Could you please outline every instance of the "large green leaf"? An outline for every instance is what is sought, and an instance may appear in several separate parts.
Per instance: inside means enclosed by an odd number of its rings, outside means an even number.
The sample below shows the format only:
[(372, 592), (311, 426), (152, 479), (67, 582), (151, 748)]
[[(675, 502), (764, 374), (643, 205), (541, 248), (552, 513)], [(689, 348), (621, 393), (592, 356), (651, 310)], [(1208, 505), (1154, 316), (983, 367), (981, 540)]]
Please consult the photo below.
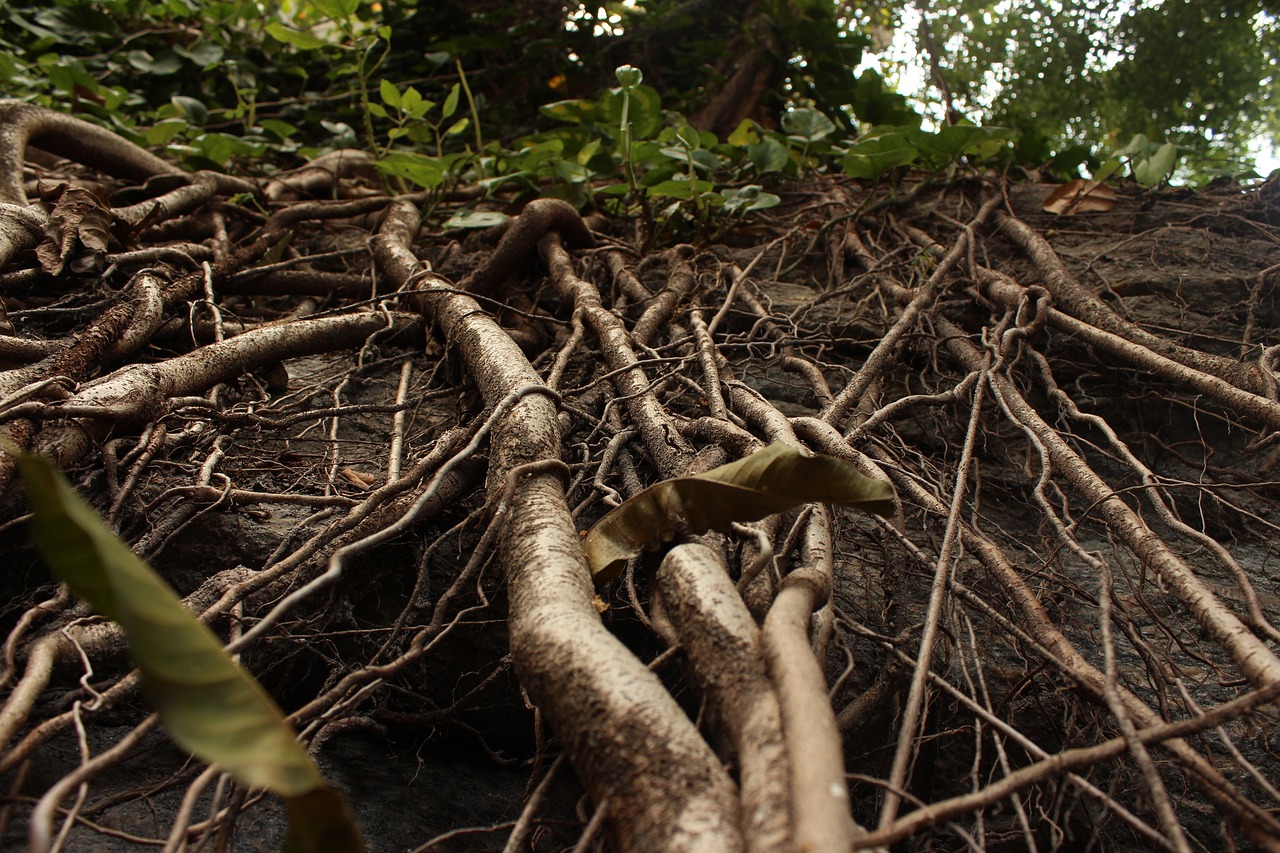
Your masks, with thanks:
[(889, 481), (867, 478), (846, 461), (829, 456), (807, 456), (786, 445), (774, 443), (740, 460), (698, 475), (667, 480), (651, 486), (606, 514), (587, 534), (584, 544), (590, 569), (598, 583), (615, 578), (628, 559), (655, 548), (681, 531), (696, 534), (711, 530), (727, 531), (733, 522), (753, 521), (812, 501), (853, 506), (885, 516), (895, 513), (895, 493)]
[(878, 136), (862, 140), (849, 148), (842, 162), (843, 170), (851, 177), (865, 179), (876, 179), (887, 170), (915, 162), (919, 154), (918, 149), (907, 141), (902, 133), (890, 132)]
[[(219, 765), (246, 786), (266, 788), (286, 799), (295, 818), (311, 825), (291, 827), (289, 849), (298, 851), (363, 850), (358, 829), (341, 799), (326, 788), (322, 778), (280, 710), (263, 688), (227, 654), (216, 635), (187, 611), (174, 591), (113, 534), (48, 461), (37, 455), (17, 453), (33, 510), (31, 528), (33, 540), (46, 563), (71, 589), (124, 630), (131, 655), (139, 667), (143, 692), (176, 742), (201, 759)], [(325, 845), (307, 842), (307, 838), (326, 837)], [(319, 800), (326, 804), (323, 810), (308, 807)], [(329, 842), (339, 838), (338, 848)]]
[(790, 135), (797, 136), (808, 142), (818, 141), (828, 136), (836, 130), (836, 125), (826, 116), (817, 110), (810, 108), (801, 108), (788, 111), (782, 116), (781, 123), (783, 130)]

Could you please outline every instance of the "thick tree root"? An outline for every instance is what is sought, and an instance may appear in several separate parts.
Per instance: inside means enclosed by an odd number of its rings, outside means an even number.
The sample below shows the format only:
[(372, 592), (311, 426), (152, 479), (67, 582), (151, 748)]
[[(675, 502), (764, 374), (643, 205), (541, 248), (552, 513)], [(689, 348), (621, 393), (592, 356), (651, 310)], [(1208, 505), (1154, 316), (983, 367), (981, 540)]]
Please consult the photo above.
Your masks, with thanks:
[[(1275, 187), (1233, 192), (1251, 236), (1217, 233), (1156, 195), (1103, 217), (1046, 218), (1021, 186), (855, 187), (821, 175), (785, 198), (768, 238), (732, 231), (726, 245), (635, 248), (623, 229), (595, 234), (568, 203), (537, 198), (495, 233), (462, 237), (433, 227), (442, 209), (483, 198), (471, 188), (390, 199), (368, 181), (370, 159), (345, 151), (261, 184), (219, 174), (188, 175), (90, 124), (26, 105), (0, 101), (0, 432), (13, 444), (51, 456), (129, 544), (155, 565), (268, 687), (385, 849), (442, 848), (461, 836), (478, 849), (675, 851), (909, 849), (1280, 849), (1276, 765), (1267, 741), (1280, 704), (1280, 586), (1273, 577), (1280, 402), (1274, 343), (1280, 218)], [(0, 452), (0, 535), (8, 606), (0, 665), (0, 770), (12, 794), (0, 810), (4, 842), (68, 835), (67, 850), (118, 840), (122, 848), (273, 844), (266, 801), (159, 749), (120, 635), (50, 583), (25, 542), (26, 500), (8, 454)], [(616, 582), (593, 586), (580, 538), (607, 509), (660, 479), (705, 471), (773, 442), (837, 456), (896, 485), (902, 508), (893, 523), (817, 505), (677, 542), (632, 561)], [(124, 244), (90, 252), (27, 200), (23, 160), (32, 146), (149, 186), (104, 215)], [(464, 827), (425, 799), (444, 784), (442, 755), (461, 756), (500, 807)], [(431, 783), (368, 782), (395, 762), (390, 743)], [(1215, 255), (1179, 266), (1169, 287), (1149, 274), (1206, 243)], [(380, 753), (349, 759), (360, 731), (377, 734)], [(222, 201), (254, 192), (266, 213)]]

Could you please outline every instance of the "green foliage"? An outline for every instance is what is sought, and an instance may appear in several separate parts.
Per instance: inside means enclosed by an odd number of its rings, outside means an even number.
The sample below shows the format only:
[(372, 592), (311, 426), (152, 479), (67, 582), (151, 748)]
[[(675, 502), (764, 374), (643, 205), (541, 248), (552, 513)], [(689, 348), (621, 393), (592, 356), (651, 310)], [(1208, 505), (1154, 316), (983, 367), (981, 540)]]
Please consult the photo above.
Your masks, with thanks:
[[(1072, 0), (1058, 7), (966, 0), (934, 9), (928, 23), (938, 54), (937, 75), (946, 82), (959, 114), (983, 115), (997, 127), (952, 120), (934, 131), (923, 130), (921, 113), (872, 68), (854, 71), (871, 42), (902, 16), (903, 4), (870, 4), (854, 14), (827, 0), (773, 0), (733, 7), (665, 0), (576, 8), (547, 3), (393, 4), (361, 0), (104, 2), (19, 0), (0, 7), (0, 85), (32, 101), (81, 113), (194, 168), (243, 168), (360, 144), (375, 154), (389, 188), (445, 190), (463, 181), (490, 188), (507, 185), (645, 218), (652, 233), (697, 231), (710, 237), (738, 217), (769, 205), (768, 179), (840, 168), (854, 179), (877, 180), (911, 168), (933, 172), (1024, 163), (1070, 178), (1107, 168), (1100, 152), (1121, 149), (1122, 139), (1166, 139), (1171, 146), (1115, 154), (1139, 183), (1152, 186), (1177, 175), (1239, 174), (1241, 145), (1257, 131), (1280, 129), (1275, 87), (1258, 85), (1280, 53), (1280, 30), (1267, 0), (1211, 7), (1200, 0), (1123, 4), (1116, 0)], [(683, 130), (741, 62), (770, 76), (758, 113), (721, 137)], [(1210, 29), (1214, 40), (1187, 36)]]
[(921, 152), (909, 140), (906, 134), (894, 128), (885, 128), (882, 132), (874, 133), (865, 137), (848, 148), (841, 162), (843, 170), (851, 177), (874, 180), (889, 170), (914, 163)]
[[(561, 126), (523, 138), (507, 158), (508, 166), (542, 189), (542, 194), (569, 199), (581, 204), (594, 200), (615, 214), (638, 210), (652, 222), (655, 202), (659, 207), (656, 216), (661, 222), (678, 228), (681, 221), (708, 229), (713, 212), (722, 209), (732, 217), (778, 204), (778, 198), (755, 185), (754, 191), (742, 186), (745, 194), (718, 189), (717, 183), (738, 182), (754, 168), (747, 149), (761, 140), (759, 134), (745, 135), (724, 145), (713, 134), (695, 131), (676, 115), (663, 112), (660, 94), (644, 84), (640, 70), (625, 65), (617, 70), (617, 79), (624, 85), (608, 90), (595, 100), (581, 99), (554, 102), (541, 108), (541, 113)], [(784, 146), (774, 140), (784, 155), (767, 163), (768, 171), (780, 171), (790, 163)]]
[(49, 462), (41, 457), (11, 450), (21, 468), (32, 506), (31, 532), (37, 548), (51, 570), (89, 604), (123, 628), (131, 654), (140, 671), (143, 693), (175, 741), (201, 759), (219, 765), (245, 786), (266, 788), (283, 797), (290, 806), (291, 822), (286, 851), (362, 850), (359, 832), (340, 797), (329, 790), (277, 705), (256, 681), (233, 660), (207, 626), (192, 617), (172, 590), (117, 537)]
[(1142, 134), (1135, 134), (1126, 146), (1117, 150), (1094, 170), (1093, 181), (1100, 182), (1108, 180), (1127, 163), (1130, 175), (1140, 186), (1150, 188), (1158, 186), (1170, 179), (1179, 163), (1178, 147), (1169, 141), (1158, 146)]

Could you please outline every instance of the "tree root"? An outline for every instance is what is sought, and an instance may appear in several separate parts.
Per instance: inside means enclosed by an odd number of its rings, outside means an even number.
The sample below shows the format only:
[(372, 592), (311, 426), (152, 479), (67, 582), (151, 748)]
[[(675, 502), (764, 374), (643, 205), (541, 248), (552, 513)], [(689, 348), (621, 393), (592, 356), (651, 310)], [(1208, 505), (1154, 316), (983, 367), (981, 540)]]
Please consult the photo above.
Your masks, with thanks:
[[(912, 184), (896, 194), (813, 175), (810, 195), (787, 194), (770, 237), (731, 232), (725, 246), (628, 247), (622, 233), (595, 235), (568, 203), (534, 199), (501, 230), (456, 241), (433, 226), (436, 208), (478, 198), (471, 190), (393, 198), (340, 182), (367, 177), (368, 159), (343, 153), (263, 184), (226, 176), (184, 174), (99, 129), (29, 106), (0, 101), (0, 295), (0, 432), (55, 459), (124, 539), (155, 564), (285, 706), (311, 748), (340, 776), (353, 731), (377, 732), (432, 771), (440, 747), (528, 775), (523, 807), (509, 796), (487, 827), (457, 827), (414, 801), (424, 825), (375, 816), (401, 787), (361, 796), (363, 777), (394, 761), (362, 758), (352, 796), (391, 848), (503, 833), (507, 849), (752, 850), (1027, 848), (1280, 848), (1267, 737), (1280, 703), (1280, 589), (1267, 571), (1278, 495), (1263, 471), (1280, 425), (1269, 336), (1277, 319), (1266, 285), (1280, 258), (1266, 240), (1212, 300), (1186, 291), (1172, 313), (1127, 295), (1125, 317), (1095, 294), (1126, 247), (1191, 229), (1199, 219), (1114, 241), (1119, 218), (1076, 217), (1048, 243), (1020, 188)], [(120, 788), (123, 761), (158, 755), (120, 634), (53, 590), (22, 539), (26, 501), (6, 453), (0, 455), (6, 595), (0, 766), (13, 792), (1, 815), (27, 818), (37, 841), (87, 847), (104, 831), (174, 851), (252, 833), (269, 802), (203, 773), (140, 763), (128, 784), (151, 790), (146, 803)], [(659, 479), (704, 471), (772, 441), (841, 457), (897, 485), (902, 511), (892, 525), (815, 505), (634, 559), (617, 582), (593, 587), (580, 536), (606, 510)], [(47, 272), (26, 253), (44, 240), (49, 217), (26, 201), (21, 164), (30, 143), (132, 181), (168, 175), (110, 213), (122, 239), (100, 272)], [(270, 216), (222, 202), (243, 191), (274, 200)], [(1140, 219), (1182, 216), (1158, 201)], [(127, 817), (146, 805), (147, 831)]]

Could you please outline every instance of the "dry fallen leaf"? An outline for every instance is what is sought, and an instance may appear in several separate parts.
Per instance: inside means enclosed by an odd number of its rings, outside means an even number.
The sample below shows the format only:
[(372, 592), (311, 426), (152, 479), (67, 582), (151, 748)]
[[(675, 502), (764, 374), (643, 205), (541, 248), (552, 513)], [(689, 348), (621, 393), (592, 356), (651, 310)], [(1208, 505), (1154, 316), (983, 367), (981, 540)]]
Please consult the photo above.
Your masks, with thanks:
[(1115, 190), (1101, 182), (1082, 179), (1076, 179), (1055, 189), (1046, 199), (1043, 205), (1045, 211), (1061, 215), (1092, 212), (1103, 212), (1111, 210), (1118, 198)]
[(377, 483), (378, 479), (376, 475), (364, 473), (350, 467), (345, 467), (340, 473), (349, 483), (363, 489), (368, 489), (373, 487)]
[(671, 540), (678, 532), (701, 533), (711, 529), (726, 531), (734, 521), (752, 521), (812, 501), (859, 507), (889, 517), (896, 511), (896, 495), (889, 481), (867, 478), (846, 461), (829, 456), (810, 456), (776, 442), (749, 456), (698, 475), (665, 480), (647, 488), (610, 511), (591, 528), (583, 543), (592, 575), (599, 584), (618, 576), (627, 560)]
[(46, 239), (35, 251), (44, 271), (58, 276), (69, 265), (74, 273), (83, 274), (101, 271), (110, 241), (110, 212), (95, 194), (81, 187), (61, 185), (48, 190), (48, 200), (54, 203), (45, 229)]

